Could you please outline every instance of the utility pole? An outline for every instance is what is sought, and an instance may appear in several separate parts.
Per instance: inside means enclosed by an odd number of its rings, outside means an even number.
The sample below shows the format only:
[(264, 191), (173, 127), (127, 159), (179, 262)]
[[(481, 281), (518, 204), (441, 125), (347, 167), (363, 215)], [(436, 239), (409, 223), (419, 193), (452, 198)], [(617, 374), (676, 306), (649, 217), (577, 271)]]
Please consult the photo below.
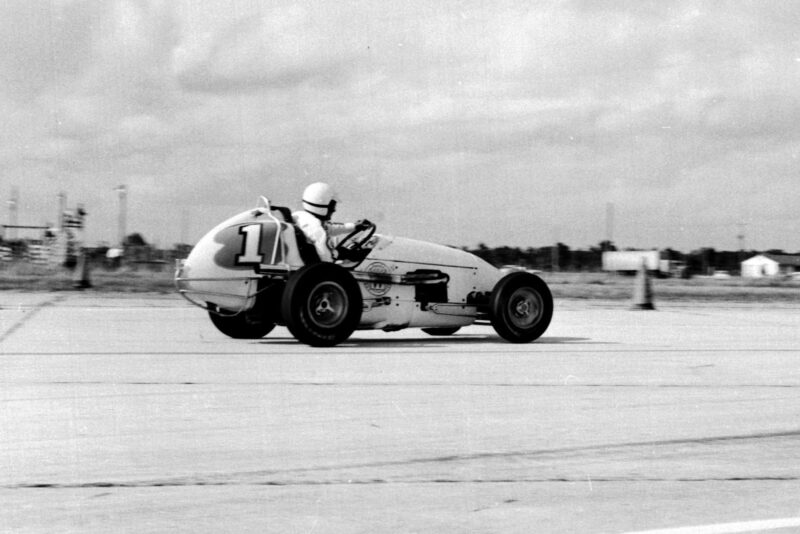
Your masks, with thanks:
[(559, 231), (558, 227), (553, 227), (553, 246), (551, 256), (551, 267), (553, 272), (557, 272), (560, 271), (559, 242)]
[(9, 227), (10, 225), (9, 239), (17, 239), (18, 214), (18, 209), (19, 191), (17, 187), (13, 187), (12, 190), (11, 197), (7, 202), (9, 210)]
[(615, 212), (614, 214), (615, 207), (613, 202), (608, 202), (606, 206), (606, 238), (610, 246), (613, 241), (614, 219)]
[(181, 221), (180, 244), (184, 244), (187, 243), (188, 229), (188, 213), (186, 209), (183, 209), (181, 213)]
[(63, 231), (64, 227), (63, 220), (66, 209), (66, 202), (67, 197), (65, 192), (61, 192), (57, 195), (58, 201), (58, 212), (56, 221), (57, 221), (56, 227), (57, 227), (59, 231)]
[(737, 235), (737, 238), (739, 246), (739, 259), (740, 265), (745, 259), (745, 229), (746, 223), (738, 223), (739, 231)]
[(739, 229), (739, 233), (737, 235), (737, 239), (739, 244), (739, 248), (740, 252), (744, 252), (745, 246), (745, 232), (744, 228), (746, 225), (746, 223), (739, 223), (738, 225)]
[(118, 193), (119, 201), (118, 230), (118, 244), (121, 249), (124, 245), (126, 234), (127, 204), (127, 187), (124, 185), (120, 185), (114, 190)]

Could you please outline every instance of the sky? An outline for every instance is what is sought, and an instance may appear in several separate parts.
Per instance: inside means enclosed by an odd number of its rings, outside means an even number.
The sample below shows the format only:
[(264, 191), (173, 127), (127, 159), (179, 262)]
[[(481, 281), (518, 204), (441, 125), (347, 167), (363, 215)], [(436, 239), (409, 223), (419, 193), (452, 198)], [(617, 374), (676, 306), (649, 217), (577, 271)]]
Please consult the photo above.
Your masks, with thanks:
[(57, 220), (59, 192), (66, 194), (69, 208), (81, 202), (88, 212), (85, 240), (114, 244), (119, 234), (117, 185), (128, 187), (126, 233), (138, 232), (160, 247), (195, 240), (223, 219), (255, 206), (260, 195), (295, 210), (305, 185), (324, 180), (337, 189), (341, 220), (371, 219), (381, 232), (459, 246), (541, 247), (557, 242), (584, 249), (609, 238), (619, 247), (694, 249), (702, 247), (800, 250), (800, 32), (800, 1), (611, 1), (333, 0), (329, 1), (187, 0), (8, 0), (0, 4), (0, 196), (3, 224), (10, 221), (9, 199), (18, 191), (17, 222), (34, 225)]

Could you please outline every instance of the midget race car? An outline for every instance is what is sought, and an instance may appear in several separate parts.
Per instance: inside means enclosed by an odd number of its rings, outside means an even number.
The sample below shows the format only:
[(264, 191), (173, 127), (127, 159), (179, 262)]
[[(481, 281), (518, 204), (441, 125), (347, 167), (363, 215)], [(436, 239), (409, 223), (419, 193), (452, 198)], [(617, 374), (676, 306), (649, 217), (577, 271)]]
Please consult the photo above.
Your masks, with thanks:
[(258, 339), (268, 334), (276, 325), (284, 325), (297, 340), (312, 346), (334, 346), (348, 339), (356, 329), (392, 331), (416, 327), (433, 336), (447, 336), (470, 324), (490, 324), (503, 339), (515, 343), (532, 342), (546, 331), (553, 315), (553, 297), (545, 282), (533, 273), (518, 271), (507, 274), (474, 255), (463, 250), (424, 241), (378, 234), (375, 225), (367, 221), (337, 244), (336, 263), (320, 262), (316, 251), (293, 222), (287, 207), (273, 206), (262, 196), (256, 208), (240, 213), (219, 224), (199, 240), (186, 259), (176, 262), (175, 287), (188, 301), (206, 310), (214, 327), (231, 338)]

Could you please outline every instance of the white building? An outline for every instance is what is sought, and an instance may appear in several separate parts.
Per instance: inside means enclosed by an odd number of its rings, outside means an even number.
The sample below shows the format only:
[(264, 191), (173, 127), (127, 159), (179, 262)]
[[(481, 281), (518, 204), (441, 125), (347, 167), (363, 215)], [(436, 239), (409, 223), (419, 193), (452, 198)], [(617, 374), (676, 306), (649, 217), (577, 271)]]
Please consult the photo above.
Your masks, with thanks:
[(753, 278), (768, 277), (786, 275), (791, 275), (796, 272), (800, 272), (800, 256), (788, 255), (762, 254), (746, 259), (741, 264), (741, 271), (742, 277)]
[(647, 270), (655, 271), (659, 269), (660, 265), (660, 252), (657, 250), (628, 250), (624, 251), (606, 251), (602, 253), (602, 271), (631, 272), (637, 272), (644, 264)]

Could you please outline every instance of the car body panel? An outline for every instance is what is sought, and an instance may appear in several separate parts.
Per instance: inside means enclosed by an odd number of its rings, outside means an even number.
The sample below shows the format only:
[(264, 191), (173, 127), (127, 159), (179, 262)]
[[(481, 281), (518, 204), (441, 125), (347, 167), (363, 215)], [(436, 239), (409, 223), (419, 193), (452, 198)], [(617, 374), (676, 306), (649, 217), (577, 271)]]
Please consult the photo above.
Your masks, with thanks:
[(424, 284), (383, 283), (379, 280), (372, 282), (362, 282), (362, 293), (366, 302), (377, 299), (392, 302), (387, 306), (373, 306), (362, 315), (362, 327), (393, 329), (405, 327), (425, 327), (464, 326), (473, 323), (477, 312), (475, 306), (468, 304), (469, 295), (482, 291), (490, 291), (502, 275), (497, 269), (468, 252), (450, 247), (413, 239), (376, 235), (374, 248), (359, 266), (354, 270), (354, 274), (371, 273), (395, 275), (430, 271), (445, 274), (445, 291), (432, 292), (432, 299), (427, 302), (424, 296), (420, 297), (420, 289)]

